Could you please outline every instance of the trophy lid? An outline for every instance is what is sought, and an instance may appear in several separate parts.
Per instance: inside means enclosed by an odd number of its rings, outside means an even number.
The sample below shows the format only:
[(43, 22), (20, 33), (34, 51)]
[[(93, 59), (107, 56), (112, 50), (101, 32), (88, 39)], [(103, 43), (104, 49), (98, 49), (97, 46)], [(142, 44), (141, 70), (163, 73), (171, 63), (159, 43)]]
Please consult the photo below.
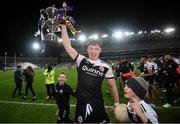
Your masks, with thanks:
[(56, 19), (56, 14), (57, 16), (58, 10), (54, 7), (48, 7), (48, 9), (47, 7), (45, 11), (49, 19)]

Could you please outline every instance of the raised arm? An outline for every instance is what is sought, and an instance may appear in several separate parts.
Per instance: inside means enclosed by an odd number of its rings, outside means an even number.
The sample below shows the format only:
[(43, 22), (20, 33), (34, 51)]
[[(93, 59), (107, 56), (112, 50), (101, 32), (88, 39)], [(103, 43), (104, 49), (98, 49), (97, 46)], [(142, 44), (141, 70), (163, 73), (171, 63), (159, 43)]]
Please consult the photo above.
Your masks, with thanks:
[(70, 57), (74, 60), (78, 54), (78, 53), (71, 45), (71, 44), (68, 34), (66, 25), (61, 25), (61, 30), (62, 30), (61, 34), (62, 32), (62, 37), (63, 45), (66, 51)]

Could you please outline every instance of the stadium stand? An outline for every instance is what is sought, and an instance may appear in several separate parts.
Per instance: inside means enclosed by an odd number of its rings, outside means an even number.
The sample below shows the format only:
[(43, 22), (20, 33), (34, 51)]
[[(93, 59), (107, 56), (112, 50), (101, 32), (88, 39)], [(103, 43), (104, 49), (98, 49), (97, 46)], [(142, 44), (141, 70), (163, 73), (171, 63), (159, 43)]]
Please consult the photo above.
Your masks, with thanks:
[[(180, 54), (180, 34), (176, 33), (173, 35), (166, 35), (162, 33), (146, 33), (148, 34), (130, 36), (130, 37), (123, 39), (118, 39), (118, 40), (111, 37), (104, 39), (99, 39), (102, 41), (103, 45), (103, 50), (101, 56), (100, 56), (102, 60), (108, 60), (106, 59), (117, 60), (122, 58), (126, 58), (130, 60), (139, 59), (140, 59), (141, 56), (146, 55), (151, 55), (155, 57), (159, 57), (167, 54), (171, 54), (179, 58)], [(48, 58), (42, 57), (16, 57), (16, 58), (11, 56), (11, 57), (7, 56), (6, 59), (6, 66), (9, 66), (9, 68), (13, 68), (15, 64), (13, 63), (24, 62), (29, 62), (34, 64), (41, 68), (43, 68), (48, 64), (52, 64), (57, 67), (68, 67), (72, 65), (74, 63), (66, 53), (64, 49), (63, 50), (62, 45), (58, 46), (56, 45), (51, 47), (51, 49), (46, 50), (49, 51), (53, 57), (52, 56)], [(77, 41), (72, 41), (72, 44), (74, 48), (78, 50), (78, 52), (82, 53), (86, 56), (86, 43), (83, 44)], [(5, 57), (1, 55), (0, 60), (0, 68), (2, 71), (5, 65)]]

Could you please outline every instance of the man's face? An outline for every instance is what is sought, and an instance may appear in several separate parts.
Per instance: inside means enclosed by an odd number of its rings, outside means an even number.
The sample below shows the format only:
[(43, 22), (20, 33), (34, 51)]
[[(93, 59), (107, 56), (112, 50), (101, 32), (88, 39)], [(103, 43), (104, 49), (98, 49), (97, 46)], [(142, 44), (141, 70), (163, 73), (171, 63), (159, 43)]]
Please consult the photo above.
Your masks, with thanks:
[(165, 55), (164, 58), (165, 61), (168, 61), (172, 58), (168, 55)]
[(89, 45), (87, 48), (87, 52), (89, 56), (90, 61), (91, 60), (95, 60), (99, 59), (99, 56), (101, 52), (101, 47), (98, 45)]

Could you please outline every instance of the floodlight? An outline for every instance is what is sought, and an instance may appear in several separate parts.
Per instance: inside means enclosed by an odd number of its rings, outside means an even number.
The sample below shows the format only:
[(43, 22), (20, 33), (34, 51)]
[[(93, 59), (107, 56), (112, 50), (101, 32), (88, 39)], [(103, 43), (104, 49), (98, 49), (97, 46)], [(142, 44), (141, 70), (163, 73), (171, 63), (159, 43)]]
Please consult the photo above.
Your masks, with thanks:
[(99, 38), (98, 34), (94, 34), (90, 36), (89, 35), (89, 39), (98, 39)]
[(166, 28), (164, 31), (164, 32), (169, 33), (171, 33), (175, 31), (175, 29), (173, 28)]
[(32, 49), (39, 50), (40, 48), (40, 47), (39, 43), (35, 42), (34, 42), (32, 46), (34, 48)]
[(108, 36), (108, 34), (104, 34), (100, 37), (105, 38), (109, 37)]
[(116, 31), (118, 32), (115, 32), (111, 35), (114, 37), (118, 39), (121, 39), (123, 37), (123, 33), (120, 31)]
[(87, 38), (84, 34), (80, 34), (82, 35), (79, 35), (78, 40), (81, 42), (83, 42), (87, 40)]

